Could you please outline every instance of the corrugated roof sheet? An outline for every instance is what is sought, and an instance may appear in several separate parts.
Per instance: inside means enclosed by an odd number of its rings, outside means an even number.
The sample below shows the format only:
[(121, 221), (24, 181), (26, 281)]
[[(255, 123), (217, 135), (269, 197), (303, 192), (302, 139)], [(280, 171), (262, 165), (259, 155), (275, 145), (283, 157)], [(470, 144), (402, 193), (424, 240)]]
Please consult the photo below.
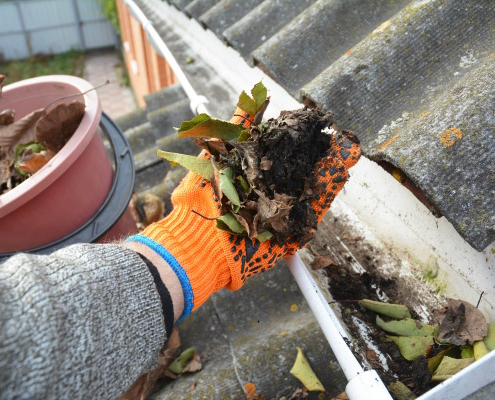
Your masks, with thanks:
[(495, 240), (495, 89), (493, 85), (495, 41), (495, 3), (489, 0), (462, 2), (451, 0), (408, 1), (404, 0), (327, 0), (294, 2), (273, 0), (233, 1), (214, 2), (202, 15), (191, 14), (237, 50), (248, 62), (256, 64), (283, 86), (297, 99), (333, 110), (340, 128), (353, 129), (361, 140), (365, 156), (379, 162), (387, 162), (421, 191), (432, 206), (449, 220), (465, 240), (478, 250), (482, 250)]

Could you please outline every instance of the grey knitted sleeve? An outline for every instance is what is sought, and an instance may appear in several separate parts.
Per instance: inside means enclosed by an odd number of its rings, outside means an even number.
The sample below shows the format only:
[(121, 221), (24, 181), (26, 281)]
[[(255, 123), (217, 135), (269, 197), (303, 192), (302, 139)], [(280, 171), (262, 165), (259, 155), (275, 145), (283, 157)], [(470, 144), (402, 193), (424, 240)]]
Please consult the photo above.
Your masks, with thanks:
[(162, 304), (150, 271), (136, 253), (122, 246), (113, 244), (103, 245), (80, 244), (71, 246), (47, 256), (19, 254), (0, 264), (0, 399), (111, 399), (119, 397), (141, 374), (153, 368), (166, 339), (166, 334)]

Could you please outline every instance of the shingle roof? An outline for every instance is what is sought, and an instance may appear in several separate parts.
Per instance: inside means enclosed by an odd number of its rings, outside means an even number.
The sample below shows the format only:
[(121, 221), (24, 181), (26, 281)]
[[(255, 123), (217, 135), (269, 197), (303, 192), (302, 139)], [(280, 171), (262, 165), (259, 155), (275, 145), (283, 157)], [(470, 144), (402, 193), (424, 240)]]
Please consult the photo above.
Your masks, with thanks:
[(257, 65), (289, 91), (297, 99), (333, 110), (339, 127), (354, 130), (361, 140), (365, 156), (378, 162), (385, 162), (419, 189), (432, 206), (450, 221), (463, 238), (479, 251), (495, 241), (495, 167), (494, 113), (495, 91), (493, 86), (495, 39), (495, 3), (489, 0), (475, 2), (384, 0), (254, 1), (225, 1), (195, 0), (181, 7), (233, 47), (250, 63)]

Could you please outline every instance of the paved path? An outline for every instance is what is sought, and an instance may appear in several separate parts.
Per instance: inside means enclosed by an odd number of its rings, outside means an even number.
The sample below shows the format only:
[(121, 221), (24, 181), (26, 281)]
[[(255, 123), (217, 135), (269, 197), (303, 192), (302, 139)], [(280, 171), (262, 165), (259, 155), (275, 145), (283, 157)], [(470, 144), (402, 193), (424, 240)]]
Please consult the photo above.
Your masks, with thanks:
[(120, 61), (116, 52), (91, 54), (86, 56), (84, 78), (94, 86), (100, 85), (107, 80), (110, 80), (110, 83), (98, 89), (98, 94), (102, 105), (102, 109), (113, 119), (126, 114), (136, 109), (137, 107), (132, 90), (128, 87), (120, 85), (118, 77), (114, 68), (120, 65)]

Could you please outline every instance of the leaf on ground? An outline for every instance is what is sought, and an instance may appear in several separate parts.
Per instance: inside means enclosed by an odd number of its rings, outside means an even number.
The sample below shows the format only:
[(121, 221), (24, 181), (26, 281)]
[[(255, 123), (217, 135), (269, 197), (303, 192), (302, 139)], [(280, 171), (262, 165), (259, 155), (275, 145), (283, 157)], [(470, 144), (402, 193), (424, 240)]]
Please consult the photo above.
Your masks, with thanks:
[(293, 366), (289, 372), (294, 376), (310, 391), (325, 391), (325, 389), (317, 377), (312, 369), (301, 348), (297, 347), (297, 354), (295, 362)]
[(184, 370), (189, 362), (193, 357), (195, 353), (195, 349), (194, 347), (190, 347), (182, 352), (174, 361), (170, 364), (169, 369), (171, 372), (177, 375), (182, 374)]
[(367, 299), (363, 299), (358, 301), (359, 304), (364, 307), (379, 314), (386, 316), (390, 318), (397, 319), (412, 318), (408, 309), (405, 305), (397, 304), (393, 304), (376, 301)]
[(296, 389), (289, 399), (290, 400), (297, 400), (304, 399), (308, 398), (309, 394), (309, 392), (307, 388), (305, 387), (300, 387)]
[(469, 365), (474, 362), (474, 358), (460, 359), (453, 358), (446, 356), (444, 356), (440, 364), (435, 372), (432, 377), (432, 382), (441, 382), (449, 378)]
[(452, 356), (454, 355), (456, 351), (456, 347), (451, 347), (438, 353), (434, 356), (430, 358), (427, 359), (428, 363), (428, 368), (431, 374), (435, 372), (438, 367), (444, 356)]
[(285, 194), (282, 195), (275, 193), (274, 199), (270, 199), (261, 191), (254, 189), (256, 193), (259, 196), (257, 204), (259, 217), (262, 228), (272, 229), (277, 232), (283, 233), (288, 230), (289, 215), (293, 204), (293, 198)]
[(466, 342), (472, 344), (476, 341), (482, 340), (487, 334), (487, 322), (481, 311), (472, 305), (464, 301), (455, 299), (448, 299), (445, 309), (445, 313), (441, 319), (437, 338), (442, 343), (448, 343), (456, 345), (464, 345)]
[(331, 266), (338, 266), (338, 263), (335, 262), (333, 258), (327, 255), (322, 255), (324, 256), (316, 256), (311, 264), (312, 269), (314, 270), (318, 270)]
[(389, 333), (401, 336), (433, 336), (435, 330), (435, 326), (428, 325), (414, 319), (408, 318), (400, 320), (394, 320), (386, 322), (377, 315), (376, 318), (376, 322), (377, 326)]
[[(9, 125), (0, 127), (0, 147), (2, 147), (2, 153), (7, 154), (10, 150), (15, 148), (18, 144), (22, 143), (33, 142), (36, 138), (36, 124), (47, 112), (43, 109), (38, 109)], [(13, 150), (9, 153), (13, 155)]]
[(246, 231), (242, 224), (238, 222), (238, 221), (232, 214), (226, 214), (221, 216), (216, 219), (216, 227), (219, 229), (224, 230), (231, 233), (238, 234), (242, 234)]
[(226, 140), (230, 140), (237, 139), (244, 128), (240, 125), (234, 124), (227, 121), (212, 118), (204, 113), (197, 116), (191, 120), (182, 122), (181, 126), (177, 131), (179, 138), (186, 137), (192, 137), (215, 138)]
[(40, 119), (36, 127), (36, 138), (39, 143), (48, 150), (57, 153), (70, 139), (78, 127), (85, 113), (85, 105), (79, 101), (74, 101), (69, 104), (61, 103), (47, 113), (44, 117)]
[(474, 358), (474, 350), (472, 345), (464, 345), (466, 346), (461, 346), (461, 358)]
[(151, 371), (143, 375), (137, 380), (134, 383), (126, 393), (119, 398), (119, 400), (143, 400), (148, 399), (151, 392), (158, 380), (165, 377), (170, 377), (175, 380), (177, 377), (168, 371), (168, 367), (175, 357), (175, 355), (180, 345), (180, 339), (178, 333), (178, 329), (174, 327), (166, 346), (159, 354), (158, 361), (158, 365)]
[(483, 340), (477, 341), (473, 344), (473, 349), (474, 359), (477, 360), (488, 354), (489, 351), (485, 344), (486, 343)]
[(202, 369), (202, 365), (200, 357), (198, 353), (196, 352), (195, 351), (192, 357), (188, 363), (183, 369), (182, 371), (183, 373), (188, 372), (196, 372)]
[(157, 155), (169, 161), (172, 165), (176, 166), (179, 165), (191, 171), (205, 179), (210, 180), (213, 174), (213, 168), (210, 160), (208, 159), (178, 153), (174, 153), (160, 150), (157, 150)]
[(399, 381), (395, 381), (388, 386), (389, 391), (391, 392), (396, 400), (412, 400), (416, 399), (416, 397), (414, 393), (405, 385), (401, 382)]
[(15, 114), (15, 110), (11, 109), (7, 109), (1, 112), (0, 113), (0, 126), (4, 126), (12, 124), (14, 122)]
[(394, 342), (398, 346), (401, 353), (403, 357), (409, 361), (413, 361), (422, 355), (425, 356), (427, 351), (428, 347), (434, 343), (432, 336), (388, 336), (387, 334), (387, 338)]
[(33, 174), (40, 170), (44, 166), (52, 159), (55, 154), (48, 150), (44, 150), (38, 153), (31, 151), (33, 150), (28, 150), (22, 152), (16, 162), (15, 167), (25, 173), (29, 174)]
[(487, 334), (483, 339), (487, 348), (491, 351), (495, 349), (495, 323), (489, 323), (487, 329)]

